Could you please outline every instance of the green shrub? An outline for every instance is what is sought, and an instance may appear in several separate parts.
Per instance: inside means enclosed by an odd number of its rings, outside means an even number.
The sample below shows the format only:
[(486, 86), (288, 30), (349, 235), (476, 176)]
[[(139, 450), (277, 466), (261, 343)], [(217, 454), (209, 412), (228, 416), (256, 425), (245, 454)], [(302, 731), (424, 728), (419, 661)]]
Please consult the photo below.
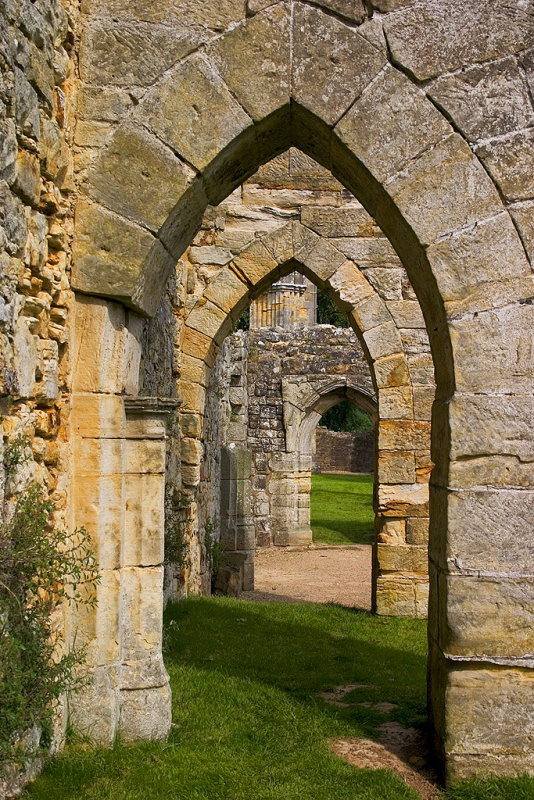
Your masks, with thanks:
[[(0, 767), (30, 754), (20, 740), (21, 734), (36, 725), (42, 730), (40, 747), (48, 744), (54, 705), (64, 693), (75, 685), (74, 667), (83, 660), (83, 650), (67, 649), (52, 624), (52, 614), (64, 602), (94, 604), (94, 589), (98, 580), (97, 567), (87, 531), (80, 529), (71, 534), (53, 529), (51, 523), (53, 504), (45, 498), (42, 485), (34, 484), (10, 504), (4, 503), (4, 520), (0, 525), (0, 709)], [(10, 472), (23, 460), (23, 444), (19, 437), (14, 446), (7, 449), (5, 463)]]

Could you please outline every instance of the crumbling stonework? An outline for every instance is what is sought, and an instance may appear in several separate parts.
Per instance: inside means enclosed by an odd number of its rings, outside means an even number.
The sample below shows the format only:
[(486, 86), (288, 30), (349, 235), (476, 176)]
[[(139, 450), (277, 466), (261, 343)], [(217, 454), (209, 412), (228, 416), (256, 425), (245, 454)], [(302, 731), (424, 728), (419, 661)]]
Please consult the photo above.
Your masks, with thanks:
[[(2, 376), (4, 397), (14, 398), (4, 423), (7, 434), (23, 428), (33, 440), (34, 460), (27, 470), (48, 486), (64, 519), (72, 525), (87, 523), (103, 561), (132, 534), (140, 542), (150, 529), (163, 540), (163, 421), (151, 445), (152, 403), (125, 406), (125, 398), (141, 395), (138, 368), (143, 355), (144, 386), (174, 391), (169, 375), (180, 381), (181, 464), (168, 473), (186, 496), (191, 590), (201, 590), (203, 569), (198, 523), (205, 393), (217, 351), (237, 315), (276, 278), (299, 268), (333, 295), (358, 327), (375, 376), (379, 409), (378, 480), (384, 483), (377, 505), (392, 522), (417, 507), (404, 526), (384, 525), (379, 556), (384, 570), (409, 564), (419, 543), (430, 508), (430, 710), (435, 742), (449, 780), (488, 770), (503, 774), (534, 770), (532, 702), (532, 572), (530, 539), (533, 475), (533, 256), (532, 108), (534, 21), (531, 3), (384, 0), (263, 3), (259, 0), (155, 4), (146, 0), (84, 0), (80, 8), (50, 0), (3, 4), (1, 20), (0, 190), (2, 194)], [(99, 591), (99, 613), (82, 623), (94, 664), (93, 703), (86, 702), (87, 720), (95, 712), (105, 741), (122, 725), (142, 736), (163, 735), (169, 703), (160, 669), (161, 565), (144, 565), (142, 548), (135, 546), (130, 560), (109, 563)], [(271, 227), (247, 237), (245, 224), (232, 231), (218, 205), (261, 166), (278, 157), (292, 159), (290, 146), (307, 153), (350, 190), (387, 236), (361, 249), (357, 229), (376, 230), (359, 206), (342, 210), (339, 189), (316, 183), (317, 201), (331, 208), (321, 220), (316, 210), (293, 215), (307, 191), (303, 177), (286, 219), (277, 209)], [(164, 373), (150, 367), (150, 330), (170, 330), (160, 306), (167, 282), (177, 265), (177, 293), (168, 307), (177, 322)], [(154, 516), (127, 529), (127, 483), (148, 476), (159, 487), (151, 497)], [(263, 216), (274, 191), (260, 181), (242, 190)], [(130, 634), (136, 614), (148, 626), (150, 645), (139, 658)], [(134, 440), (143, 451), (143, 471), (132, 472), (126, 453)], [(93, 475), (83, 475), (82, 447), (91, 448)], [(80, 401), (93, 409), (92, 415), (68, 416)], [(434, 468), (428, 504), (430, 422)], [(340, 219), (354, 226), (348, 235), (335, 233)], [(132, 676), (145, 657), (156, 668)], [(130, 415), (144, 419), (131, 439)], [(84, 478), (94, 478), (93, 494), (82, 491)], [(380, 251), (388, 271), (367, 256)], [(425, 328), (435, 367), (435, 401), (430, 358)], [(403, 587), (397, 586), (390, 598), (397, 603)], [(164, 404), (162, 416), (177, 414)], [(77, 202), (73, 224), (70, 199)]]
[[(376, 404), (371, 377), (365, 357), (353, 331), (322, 325), (288, 331), (278, 328), (239, 332), (228, 337), (217, 360), (207, 394), (210, 413), (204, 418), (209, 429), (220, 428), (220, 434), (204, 452), (204, 463), (210, 465), (220, 459), (219, 473), (210, 468), (200, 494), (219, 496), (217, 477), (221, 484), (219, 512), (213, 502), (212, 518), (220, 521), (220, 539), (226, 551), (227, 560), (243, 570), (242, 589), (253, 588), (253, 568), (254, 552), (257, 548), (307, 546), (311, 545), (310, 512), (311, 471), (313, 464), (313, 441), (316, 424), (324, 410), (346, 397), (352, 397), (376, 413)], [(303, 390), (307, 398), (300, 417), (294, 404), (297, 393)], [(240, 495), (239, 481), (247, 481), (240, 507), (234, 505)], [(229, 532), (237, 528), (239, 532), (240, 547)], [(287, 403), (290, 394), (294, 403)]]
[(368, 431), (356, 433), (348, 432), (337, 432), (318, 425), (316, 435), (314, 462), (320, 472), (337, 472), (372, 473), (374, 469), (374, 435), (372, 431)]

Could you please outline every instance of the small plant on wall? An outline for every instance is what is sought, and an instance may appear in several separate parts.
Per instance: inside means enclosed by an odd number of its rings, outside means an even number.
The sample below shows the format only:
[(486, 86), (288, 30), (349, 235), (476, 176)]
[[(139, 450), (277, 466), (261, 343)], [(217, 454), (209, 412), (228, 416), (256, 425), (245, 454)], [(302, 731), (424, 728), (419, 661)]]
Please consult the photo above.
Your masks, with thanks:
[[(52, 521), (54, 506), (46, 497), (44, 487), (35, 483), (15, 497), (3, 502), (3, 520), (0, 527), (0, 773), (50, 745), (51, 723), (55, 705), (61, 696), (76, 685), (75, 668), (84, 658), (83, 650), (68, 649), (53, 624), (54, 614), (64, 602), (95, 605), (95, 586), (99, 580), (97, 566), (88, 533), (82, 528), (71, 533), (53, 528)], [(19, 434), (6, 448), (4, 454), (4, 467), (7, 477), (15, 473), (19, 464), (29, 459), (27, 440)], [(32, 729), (40, 734), (28, 738), (28, 732)]]

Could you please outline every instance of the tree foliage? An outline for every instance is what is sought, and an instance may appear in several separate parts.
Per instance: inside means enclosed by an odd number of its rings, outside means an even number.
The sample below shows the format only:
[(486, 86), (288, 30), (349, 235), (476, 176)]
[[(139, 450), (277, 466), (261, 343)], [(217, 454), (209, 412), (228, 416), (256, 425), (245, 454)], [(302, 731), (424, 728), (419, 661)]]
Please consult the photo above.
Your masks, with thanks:
[(317, 296), (317, 322), (320, 324), (329, 324), (341, 328), (350, 328), (348, 319), (345, 313), (341, 311), (332, 299), (324, 292), (318, 289)]
[(363, 432), (373, 430), (373, 424), (369, 415), (349, 400), (343, 400), (323, 414), (319, 424), (331, 430), (341, 432)]

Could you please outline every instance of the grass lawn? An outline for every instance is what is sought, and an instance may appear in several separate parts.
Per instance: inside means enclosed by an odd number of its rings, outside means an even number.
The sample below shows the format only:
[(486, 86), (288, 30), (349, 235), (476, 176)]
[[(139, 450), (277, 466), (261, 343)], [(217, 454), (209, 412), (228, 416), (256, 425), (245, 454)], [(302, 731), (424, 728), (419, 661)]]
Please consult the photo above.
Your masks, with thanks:
[(337, 545), (350, 544), (372, 544), (374, 534), (373, 489), (373, 475), (337, 474), (312, 474), (311, 507), (311, 524), (314, 542)]
[[(344, 736), (377, 737), (377, 726), (386, 718), (375, 709), (358, 703), (386, 701), (398, 704), (389, 717), (406, 725), (424, 725), (426, 626), (424, 621), (374, 617), (368, 613), (329, 605), (295, 604), (253, 604), (228, 598), (193, 598), (170, 607), (166, 613), (166, 660), (173, 692), (173, 727), (167, 743), (143, 743), (133, 746), (95, 749), (82, 742), (73, 742), (22, 795), (28, 800), (254, 800), (417, 800), (417, 795), (390, 772), (355, 769), (328, 752), (327, 739)], [(445, 796), (445, 800), (533, 800), (534, 779), (466, 785)], [(316, 693), (346, 683), (368, 684), (346, 696), (355, 705), (339, 709), (321, 700)]]

